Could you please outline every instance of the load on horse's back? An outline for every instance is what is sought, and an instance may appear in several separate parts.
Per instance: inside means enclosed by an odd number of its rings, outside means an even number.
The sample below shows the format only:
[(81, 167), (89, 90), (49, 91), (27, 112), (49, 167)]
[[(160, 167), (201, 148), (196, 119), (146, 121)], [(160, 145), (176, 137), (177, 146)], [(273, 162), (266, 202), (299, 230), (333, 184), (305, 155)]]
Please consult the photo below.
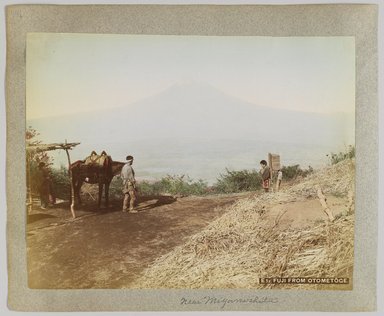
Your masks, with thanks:
[(108, 163), (108, 158), (110, 158), (105, 151), (101, 151), (103, 152), (99, 155), (94, 151), (92, 151), (90, 156), (87, 157), (84, 161), (85, 165), (90, 166), (100, 167), (104, 167), (105, 163)]
[(83, 182), (99, 185), (98, 206), (100, 209), (103, 187), (105, 187), (105, 204), (108, 208), (109, 200), (109, 189), (110, 183), (115, 175), (118, 175), (124, 163), (120, 162), (113, 162), (112, 158), (104, 151), (99, 155), (94, 151), (92, 151), (91, 155), (87, 157), (83, 160), (79, 160), (71, 164), (72, 179), (72, 183), (74, 190), (75, 199), (81, 204), (80, 192)]
[(103, 178), (110, 178), (112, 171), (112, 158), (104, 151), (99, 155), (94, 151), (92, 151), (91, 155), (84, 160), (84, 164), (81, 164), (80, 169), (81, 173), (85, 174), (84, 181), (88, 183), (93, 184), (101, 182), (105, 182)]

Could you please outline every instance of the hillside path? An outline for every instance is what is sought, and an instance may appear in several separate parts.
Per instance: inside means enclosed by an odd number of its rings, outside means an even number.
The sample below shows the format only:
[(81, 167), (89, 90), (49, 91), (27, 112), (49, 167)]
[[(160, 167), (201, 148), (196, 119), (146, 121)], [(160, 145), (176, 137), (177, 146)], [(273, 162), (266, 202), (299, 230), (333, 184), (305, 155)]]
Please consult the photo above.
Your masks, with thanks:
[(229, 205), (245, 195), (234, 195), (199, 197), (188, 197), (176, 199), (171, 196), (164, 196), (141, 199), (138, 209), (138, 214), (122, 213), (120, 203), (116, 203), (107, 210), (96, 211), (92, 210), (93, 205), (81, 210), (77, 210), (78, 217), (74, 220), (70, 219), (70, 214), (67, 203), (44, 211), (36, 207), (28, 217), (27, 231), (29, 288), (120, 288), (129, 284), (138, 274), (158, 257), (165, 254), (175, 247), (184, 243), (187, 237), (200, 231), (213, 220), (225, 212), (224, 206)]

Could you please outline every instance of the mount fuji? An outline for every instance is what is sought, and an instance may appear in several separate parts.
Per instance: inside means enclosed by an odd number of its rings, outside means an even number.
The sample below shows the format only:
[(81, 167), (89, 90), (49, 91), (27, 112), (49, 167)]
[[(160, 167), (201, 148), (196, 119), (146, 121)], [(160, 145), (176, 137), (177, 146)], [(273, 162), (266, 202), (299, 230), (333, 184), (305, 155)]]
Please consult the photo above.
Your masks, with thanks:
[(354, 120), (352, 114), (324, 114), (284, 110), (253, 104), (229, 95), (207, 84), (193, 82), (174, 85), (160, 93), (124, 107), (112, 107), (108, 110), (80, 113), (63, 116), (30, 120), (26, 123), (36, 128), (47, 141), (57, 141), (65, 139), (95, 143), (124, 142), (130, 139), (181, 139), (249, 139), (267, 142), (273, 142), (303, 144), (334, 145), (352, 142), (347, 135), (354, 130)]

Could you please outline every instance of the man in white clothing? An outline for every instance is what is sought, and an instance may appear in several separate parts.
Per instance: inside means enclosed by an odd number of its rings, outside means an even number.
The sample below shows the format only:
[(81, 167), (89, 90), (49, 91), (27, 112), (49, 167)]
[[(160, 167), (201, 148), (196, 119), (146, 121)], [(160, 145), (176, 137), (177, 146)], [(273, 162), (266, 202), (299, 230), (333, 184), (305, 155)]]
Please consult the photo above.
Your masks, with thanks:
[(121, 173), (121, 177), (123, 181), (123, 191), (124, 195), (123, 206), (123, 210), (121, 211), (125, 212), (128, 211), (128, 204), (129, 206), (129, 212), (132, 213), (137, 213), (137, 210), (134, 209), (136, 200), (136, 186), (135, 175), (134, 171), (132, 167), (133, 160), (133, 156), (127, 156), (126, 158), (127, 162), (123, 167)]

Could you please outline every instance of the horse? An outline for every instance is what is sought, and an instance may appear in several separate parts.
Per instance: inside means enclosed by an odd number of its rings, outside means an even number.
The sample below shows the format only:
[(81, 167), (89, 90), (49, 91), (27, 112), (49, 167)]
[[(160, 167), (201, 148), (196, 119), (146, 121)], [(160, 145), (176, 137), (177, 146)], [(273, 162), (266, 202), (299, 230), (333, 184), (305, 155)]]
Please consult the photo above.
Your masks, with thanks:
[(79, 160), (75, 162), (70, 165), (70, 169), (72, 174), (72, 184), (74, 191), (74, 198), (81, 206), (82, 200), (81, 202), (80, 191), (82, 186), (84, 182), (91, 184), (98, 184), (98, 209), (101, 209), (101, 204), (103, 188), (105, 188), (105, 205), (108, 209), (109, 203), (109, 187), (112, 180), (114, 176), (120, 174), (121, 170), (125, 163), (123, 162), (113, 161), (111, 157), (104, 152), (103, 152), (101, 156), (104, 155), (102, 164), (96, 164), (88, 163), (84, 160)]

